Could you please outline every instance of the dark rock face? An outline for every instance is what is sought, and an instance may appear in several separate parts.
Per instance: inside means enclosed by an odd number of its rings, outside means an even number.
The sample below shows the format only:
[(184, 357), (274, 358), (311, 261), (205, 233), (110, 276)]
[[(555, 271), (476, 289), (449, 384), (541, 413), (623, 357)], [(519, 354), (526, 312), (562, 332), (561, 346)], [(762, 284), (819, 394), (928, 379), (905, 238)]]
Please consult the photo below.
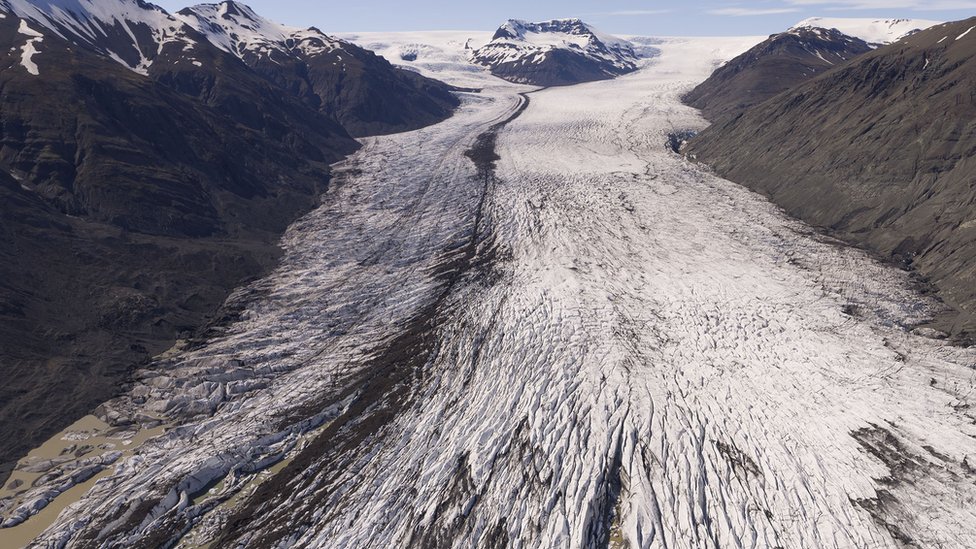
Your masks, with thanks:
[(448, 118), (460, 101), (451, 93), (452, 87), (407, 70), (396, 68), (383, 58), (350, 43), (332, 38), (315, 29), (291, 29), (262, 18), (246, 6), (230, 1), (214, 5), (201, 5), (182, 10), (177, 14), (205, 35), (215, 37), (215, 42), (224, 45), (256, 72), (301, 100), (307, 105), (339, 121), (347, 131), (356, 136), (383, 134), (411, 130)]
[[(54, 37), (44, 37), (43, 51), (35, 56), (42, 74), (34, 77), (20, 67), (16, 32), (5, 32), (2, 39), (17, 51), (6, 56), (9, 68), (2, 73), (3, 129), (0, 159), (26, 186), (65, 213), (147, 234), (196, 237), (226, 233), (225, 220), (238, 215), (260, 230), (281, 231), (282, 221), (266, 220), (263, 199), (276, 204), (289, 203), (288, 197), (303, 197), (292, 208), (305, 209), (312, 203), (329, 164), (358, 147), (339, 124), (282, 95), (229, 56), (216, 52), (207, 68), (187, 64), (167, 66), (164, 58), (152, 67), (157, 83), (100, 57), (68, 49)], [(279, 163), (298, 161), (297, 168), (282, 170)], [(244, 150), (252, 152), (245, 158), (232, 152)]]
[(702, 110), (706, 117), (713, 120), (725, 115), (734, 115), (751, 106), (755, 105), (871, 50), (870, 46), (860, 39), (848, 36), (835, 29), (799, 28), (773, 36), (717, 69), (712, 76), (685, 96), (686, 103)]
[(21, 49), (27, 37), (18, 32), (19, 19), (9, 14), (0, 21), (0, 201), (0, 280), (0, 374), (6, 381), (0, 389), (0, 457), (4, 479), (13, 459), (112, 395), (129, 368), (162, 351), (206, 321), (233, 287), (268, 270), (277, 259), (276, 238), (295, 217), (313, 207), (328, 181), (328, 166), (358, 146), (336, 122), (281, 94), (236, 59), (220, 51), (196, 52), (211, 63), (185, 71), (165, 66), (166, 50), (153, 68), (158, 83), (115, 62), (46, 34), (33, 57), (41, 74), (32, 76), (21, 64)]
[(591, 81), (609, 79), (636, 70), (638, 57), (631, 44), (611, 36), (604, 35), (576, 18), (538, 23), (511, 20), (500, 27), (494, 35), (492, 41), (473, 52), (473, 61), (487, 67), (496, 76), (512, 82), (546, 86), (568, 85)]
[[(119, 10), (145, 9), (132, 17), (164, 20), (160, 28), (129, 21), (128, 28), (146, 30), (130, 43), (133, 51), (150, 50), (124, 59), (120, 35), (106, 35), (106, 43), (73, 40), (72, 27), (53, 27), (42, 17), (24, 22), (0, 0), (0, 153), (0, 375), (0, 482), (6, 478), (14, 459), (114, 395), (130, 369), (172, 346), (177, 339), (194, 339), (220, 317), (219, 308), (232, 289), (271, 270), (281, 253), (276, 244), (287, 225), (316, 205), (329, 180), (329, 165), (359, 148), (338, 116), (359, 134), (421, 126), (445, 118), (457, 101), (446, 86), (396, 69), (369, 52), (358, 52), (366, 61), (341, 66), (330, 95), (317, 95), (316, 103), (233, 54), (153, 6), (118, 0)], [(34, 44), (35, 75), (23, 64), (25, 43), (35, 35), (42, 35)], [(148, 47), (140, 41), (165, 36), (163, 43)], [(413, 111), (398, 104), (415, 100), (422, 106)], [(49, 28), (57, 28), (72, 41), (59, 38)]]
[(736, 117), (721, 119), (692, 142), (686, 151), (711, 165), (721, 174), (765, 194), (790, 213), (915, 269), (934, 284), (942, 298), (959, 312), (956, 318), (943, 319), (958, 337), (970, 336), (976, 315), (976, 131), (976, 17), (964, 21), (933, 27), (867, 54), (755, 106)]
[[(343, 50), (336, 50), (310, 57), (302, 55), (284, 59), (246, 55), (243, 60), (256, 71), (285, 89), (292, 91), (309, 105), (337, 119), (350, 134), (355, 136), (376, 135), (412, 130), (441, 121), (448, 117), (459, 102), (449, 86), (410, 71), (394, 68), (389, 62), (369, 51), (346, 43)], [(337, 71), (340, 58), (342, 69)]]

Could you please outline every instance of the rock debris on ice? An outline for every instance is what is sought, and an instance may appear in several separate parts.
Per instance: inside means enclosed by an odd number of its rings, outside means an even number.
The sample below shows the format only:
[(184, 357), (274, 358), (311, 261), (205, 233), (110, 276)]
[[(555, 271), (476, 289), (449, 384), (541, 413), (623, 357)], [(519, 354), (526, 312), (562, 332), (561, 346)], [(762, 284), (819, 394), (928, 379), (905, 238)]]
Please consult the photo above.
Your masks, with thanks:
[[(146, 536), (182, 547), (204, 546), (218, 537), (228, 546), (311, 547), (797, 547), (824, 548), (929, 546), (976, 547), (976, 417), (973, 406), (976, 353), (912, 333), (938, 306), (916, 295), (907, 276), (790, 219), (761, 197), (707, 172), (664, 147), (671, 132), (704, 128), (705, 121), (678, 99), (717, 65), (756, 43), (737, 39), (668, 39), (656, 45), (662, 53), (625, 78), (531, 93), (528, 109), (500, 130), (498, 125), (520, 109), (524, 88), (485, 78), (482, 93), (468, 93), (458, 115), (430, 129), (364, 140), (364, 148), (340, 166), (322, 207), (295, 224), (284, 237), (285, 257), (277, 272), (232, 296), (242, 316), (206, 345), (157, 362), (139, 372), (135, 389), (101, 408), (104, 417), (119, 426), (158, 416), (176, 426), (138, 449), (64, 512), (36, 543), (125, 546)], [(457, 66), (446, 73), (459, 80), (475, 78)], [(494, 144), (496, 156), (468, 152)], [(495, 168), (478, 171), (466, 154)]]

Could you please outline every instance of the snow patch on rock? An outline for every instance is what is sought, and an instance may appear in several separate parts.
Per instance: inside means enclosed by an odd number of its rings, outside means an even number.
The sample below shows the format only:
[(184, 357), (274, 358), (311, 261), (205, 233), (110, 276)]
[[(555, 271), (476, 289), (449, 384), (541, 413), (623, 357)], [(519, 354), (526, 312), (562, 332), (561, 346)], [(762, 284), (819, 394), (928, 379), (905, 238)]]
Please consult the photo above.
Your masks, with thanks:
[(260, 16), (249, 7), (238, 2), (226, 1), (218, 4), (201, 4), (179, 11), (176, 16), (201, 33), (210, 41), (222, 49), (240, 57), (246, 54), (271, 55), (276, 52), (286, 53), (297, 52), (312, 56), (341, 49), (341, 42), (330, 37), (315, 28), (304, 29), (283, 25)]
[(166, 44), (174, 41), (189, 42), (182, 23), (157, 6), (138, 0), (53, 0), (42, 2), (27, 0), (0, 0), (0, 7), (45, 28), (61, 38), (90, 46), (135, 71), (145, 74), (154, 59)]
[(18, 32), (29, 37), (22, 49), (21, 64), (31, 75), (39, 75), (39, 70), (36, 64), (33, 60), (33, 56), (38, 53), (36, 45), (43, 41), (43, 35), (39, 32), (29, 27), (26, 21), (22, 19), (19, 26)]
[(561, 19), (536, 23), (519, 20), (510, 20), (500, 26), (489, 43), (473, 52), (474, 62), (490, 67), (509, 64), (541, 64), (555, 51), (564, 51), (600, 65), (609, 73), (623, 73), (635, 70), (638, 57), (630, 42), (602, 32), (578, 19)]

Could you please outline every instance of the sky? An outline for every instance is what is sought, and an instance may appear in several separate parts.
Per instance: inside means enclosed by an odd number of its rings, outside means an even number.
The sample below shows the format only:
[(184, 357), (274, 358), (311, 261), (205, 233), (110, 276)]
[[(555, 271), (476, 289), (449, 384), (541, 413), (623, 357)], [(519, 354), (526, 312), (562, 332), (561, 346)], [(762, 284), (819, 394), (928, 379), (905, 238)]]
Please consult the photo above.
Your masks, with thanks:
[[(782, 31), (807, 17), (900, 17), (949, 21), (976, 16), (976, 0), (753, 0), (724, 2), (704, 0), (639, 1), (625, 0), (586, 1), (578, 0), (481, 0), (460, 2), (456, 0), (328, 0), (319, 2), (308, 0), (240, 0), (265, 17), (291, 25), (303, 27), (314, 26), (326, 32), (436, 30), (492, 30), (510, 17), (535, 21), (567, 17), (578, 17), (607, 32), (619, 34), (655, 35), (766, 35)], [(215, 2), (220, 0), (152, 0), (169, 11), (176, 11), (190, 3)]]

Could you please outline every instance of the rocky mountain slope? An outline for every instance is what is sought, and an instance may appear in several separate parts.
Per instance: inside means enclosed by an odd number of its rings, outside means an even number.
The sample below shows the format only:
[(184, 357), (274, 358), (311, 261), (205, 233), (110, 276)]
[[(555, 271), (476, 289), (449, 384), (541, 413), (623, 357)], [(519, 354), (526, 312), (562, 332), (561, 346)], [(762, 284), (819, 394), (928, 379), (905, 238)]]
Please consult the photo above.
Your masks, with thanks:
[(308, 105), (334, 117), (353, 135), (372, 135), (409, 130), (442, 120), (459, 104), (448, 86), (406, 70), (397, 70), (385, 59), (350, 43), (330, 37), (315, 28), (301, 29), (283, 26), (260, 16), (246, 6), (229, 0), (218, 4), (202, 4), (182, 10), (176, 15), (223, 49), (236, 55), (256, 72), (299, 98)]
[(751, 108), (738, 117), (719, 121), (691, 142), (688, 152), (729, 178), (760, 191), (798, 217), (830, 229), (845, 238), (916, 269), (939, 289), (942, 298), (959, 312), (957, 317), (945, 320), (947, 328), (964, 338), (972, 332), (976, 311), (976, 194), (973, 190), (976, 171), (976, 17), (963, 21), (936, 26), (878, 49)]
[(0, 11), (15, 14), (34, 23), (37, 27), (44, 28), (53, 34), (72, 43), (111, 58), (138, 72), (145, 73), (162, 51), (171, 44), (178, 44), (181, 48), (190, 49), (203, 42), (202, 38), (160, 7), (138, 0), (0, 0)]
[(511, 82), (531, 84), (543, 86), (566, 85), (589, 81), (609, 79), (636, 70), (638, 57), (630, 43), (615, 37), (604, 34), (578, 19), (564, 19), (537, 23), (518, 20), (509, 20), (498, 29), (489, 43), (475, 50), (472, 57), (475, 62), (489, 68), (493, 74)]
[(783, 33), (776, 34), (720, 67), (705, 81), (692, 90), (684, 99), (686, 103), (702, 110), (706, 118), (713, 119), (725, 115), (734, 115), (751, 106), (761, 102), (866, 52), (871, 51), (871, 47), (863, 40), (846, 35), (835, 29), (808, 27), (798, 27)]
[(525, 86), (500, 84), (481, 70), (485, 90), (469, 96), (452, 120), (414, 133), (378, 137), (339, 166), (326, 203), (288, 231), (282, 267), (252, 286), (262, 291), (245, 298), (247, 314), (216, 339), (142, 367), (131, 389), (98, 409), (105, 422), (81, 421), (47, 447), (52, 460), (36, 453), (15, 475), (31, 487), (0, 501), (0, 537), (37, 547), (310, 548), (838, 548), (976, 548), (976, 414), (973, 369), (976, 352), (910, 333), (934, 305), (913, 291), (907, 274), (818, 233), (753, 193), (687, 162), (660, 145), (672, 128), (702, 128), (701, 116), (677, 100), (689, 82), (705, 80), (717, 61), (734, 57), (759, 41), (749, 37), (664, 40), (659, 60), (630, 77), (524, 93)]
[[(290, 222), (316, 205), (329, 180), (329, 165), (359, 147), (338, 119), (336, 101), (402, 101), (403, 89), (368, 88), (367, 79), (400, 82), (442, 109), (398, 113), (399, 118), (358, 117), (354, 108), (343, 117), (358, 134), (427, 124), (450, 114), (447, 86), (414, 77), (375, 58), (368, 64), (336, 65), (335, 94), (314, 107), (223, 48), (222, 44), (153, 5), (131, 0), (32, 2), (5, 0), (0, 5), (0, 138), (0, 233), (0, 375), (9, 381), (0, 389), (0, 437), (7, 441), (0, 452), (0, 479), (4, 479), (13, 459), (112, 395), (128, 370), (225, 314), (216, 310), (235, 286), (269, 270), (280, 254), (276, 242)], [(356, 47), (342, 44), (343, 50), (370, 57)]]

